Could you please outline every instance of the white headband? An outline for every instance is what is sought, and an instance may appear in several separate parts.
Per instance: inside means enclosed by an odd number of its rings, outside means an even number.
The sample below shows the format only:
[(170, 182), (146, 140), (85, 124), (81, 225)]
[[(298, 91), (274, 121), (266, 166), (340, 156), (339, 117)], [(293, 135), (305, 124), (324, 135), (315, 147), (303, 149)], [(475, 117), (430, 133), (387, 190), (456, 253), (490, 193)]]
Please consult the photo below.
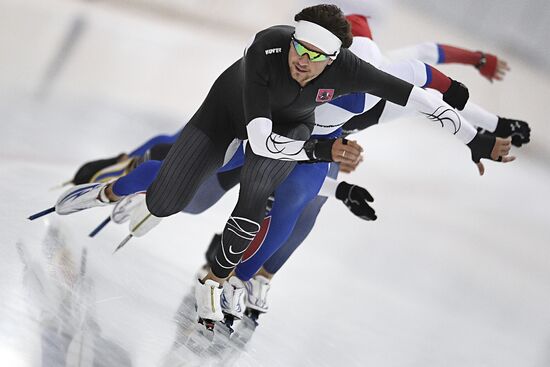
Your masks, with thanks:
[(328, 55), (336, 54), (333, 56), (329, 57), (335, 60), (342, 44), (341, 40), (331, 32), (325, 28), (315, 23), (307, 21), (299, 20), (295, 28), (295, 38), (300, 41), (306, 42), (311, 44), (318, 48)]

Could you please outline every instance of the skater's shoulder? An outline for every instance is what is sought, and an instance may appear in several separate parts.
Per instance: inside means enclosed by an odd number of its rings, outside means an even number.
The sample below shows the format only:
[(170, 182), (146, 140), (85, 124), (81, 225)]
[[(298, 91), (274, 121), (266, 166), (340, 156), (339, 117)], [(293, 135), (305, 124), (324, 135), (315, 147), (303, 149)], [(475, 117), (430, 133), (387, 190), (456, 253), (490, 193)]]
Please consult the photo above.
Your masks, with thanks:
[(256, 40), (265, 40), (274, 39), (272, 40), (281, 39), (288, 39), (288, 41), (296, 29), (292, 26), (286, 25), (275, 25), (262, 30), (256, 34)]
[(251, 45), (259, 49), (264, 49), (266, 55), (281, 53), (284, 49), (289, 47), (291, 37), (294, 31), (294, 27), (289, 26), (285, 25), (277, 25), (265, 29), (261, 31), (256, 34)]

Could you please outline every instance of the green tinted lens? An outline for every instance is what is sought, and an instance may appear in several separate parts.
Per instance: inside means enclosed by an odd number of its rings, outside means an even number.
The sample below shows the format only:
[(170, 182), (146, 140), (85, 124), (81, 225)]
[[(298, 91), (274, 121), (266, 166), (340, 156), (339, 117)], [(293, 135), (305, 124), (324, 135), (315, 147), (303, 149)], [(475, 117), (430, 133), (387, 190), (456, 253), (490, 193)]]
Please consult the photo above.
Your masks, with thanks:
[(307, 54), (311, 62), (319, 62), (327, 60), (327, 56), (321, 53), (307, 49), (306, 47), (297, 41), (298, 40), (293, 39), (293, 44), (296, 51), (299, 56), (304, 56), (302, 55)]

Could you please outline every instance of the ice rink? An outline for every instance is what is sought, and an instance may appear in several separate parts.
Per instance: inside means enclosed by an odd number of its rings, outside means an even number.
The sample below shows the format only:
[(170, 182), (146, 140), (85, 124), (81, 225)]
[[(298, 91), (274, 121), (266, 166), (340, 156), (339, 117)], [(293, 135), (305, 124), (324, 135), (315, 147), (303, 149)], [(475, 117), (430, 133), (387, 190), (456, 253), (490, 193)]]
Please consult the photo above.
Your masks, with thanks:
[(490, 51), (507, 59), (512, 69), (503, 82), (489, 83), (469, 66), (441, 66), (444, 71), (468, 85), (472, 99), (496, 114), (527, 120), (532, 128), (531, 144), (513, 151), (518, 160), (506, 165), (486, 161), (486, 174), (480, 178), (465, 146), (444, 131), (420, 118), (405, 119), (375, 127), (356, 136), (365, 149), (365, 161), (357, 172), (343, 178), (366, 187), (374, 195), (378, 221), (368, 223), (353, 216), (341, 202), (329, 199), (312, 234), (275, 278), (270, 293), (271, 308), (251, 337), (244, 332), (229, 342), (210, 341), (196, 332), (191, 294), (194, 274), (204, 261), (204, 252), (213, 234), (221, 230), (237, 199), (236, 189), (200, 217), (183, 214), (170, 217), (145, 237), (134, 239), (114, 255), (113, 250), (129, 228), (110, 224), (93, 240), (86, 235), (111, 212), (107, 207), (63, 217), (53, 214), (31, 223), (26, 217), (53, 204), (62, 191), (52, 188), (69, 179), (83, 162), (127, 152), (155, 134), (176, 132), (198, 107), (216, 76), (241, 55), (244, 47), (255, 31), (274, 24), (288, 23), (303, 4), (282, 0), (275, 10), (272, 3), (235, 1), (232, 9), (218, 1), (188, 1), (179, 13), (148, 2), (43, 0), (0, 0), (0, 171), (4, 177), (0, 187), (0, 366), (316, 366), (447, 366), (550, 367), (550, 129), (547, 119), (550, 76), (508, 50), (394, 3), (373, 33), (383, 50), (430, 40)]

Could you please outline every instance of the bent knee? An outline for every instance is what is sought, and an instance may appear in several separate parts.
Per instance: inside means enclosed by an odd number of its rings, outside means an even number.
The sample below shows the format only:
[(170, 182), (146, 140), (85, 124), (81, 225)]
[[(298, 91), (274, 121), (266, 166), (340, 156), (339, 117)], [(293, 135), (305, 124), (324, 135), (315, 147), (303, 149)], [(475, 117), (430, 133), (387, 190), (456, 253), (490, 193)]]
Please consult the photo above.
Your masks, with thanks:
[(163, 200), (159, 200), (155, 194), (148, 191), (146, 195), (146, 202), (147, 208), (151, 214), (157, 217), (167, 217), (177, 213), (181, 210), (179, 206), (174, 205), (173, 201)]

